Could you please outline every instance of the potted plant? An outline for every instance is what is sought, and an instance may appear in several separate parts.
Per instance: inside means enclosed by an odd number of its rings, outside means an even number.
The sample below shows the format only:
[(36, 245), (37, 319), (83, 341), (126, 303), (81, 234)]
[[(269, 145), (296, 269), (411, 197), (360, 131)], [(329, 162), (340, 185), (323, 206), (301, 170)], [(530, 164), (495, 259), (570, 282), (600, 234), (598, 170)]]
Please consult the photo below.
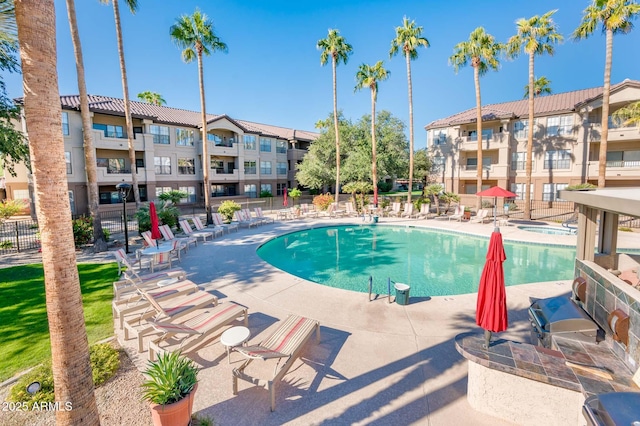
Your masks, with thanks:
[(464, 210), (464, 219), (466, 220), (470, 220), (471, 216), (471, 208), (467, 207), (465, 207)]
[(159, 354), (157, 361), (150, 361), (144, 373), (148, 379), (142, 384), (143, 392), (143, 398), (149, 402), (154, 425), (168, 425), (185, 426), (189, 424), (191, 418), (194, 396), (197, 389), (197, 377), (198, 369), (194, 361), (182, 356), (179, 352), (167, 353)]

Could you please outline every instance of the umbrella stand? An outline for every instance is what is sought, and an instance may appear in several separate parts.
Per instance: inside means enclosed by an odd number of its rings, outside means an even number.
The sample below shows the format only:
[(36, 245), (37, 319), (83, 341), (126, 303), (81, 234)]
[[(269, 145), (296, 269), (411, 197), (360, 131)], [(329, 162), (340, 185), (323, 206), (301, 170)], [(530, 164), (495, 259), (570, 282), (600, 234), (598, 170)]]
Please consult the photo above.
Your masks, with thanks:
[(488, 330), (485, 330), (484, 333), (485, 343), (483, 344), (483, 348), (488, 349), (489, 349), (492, 332)]

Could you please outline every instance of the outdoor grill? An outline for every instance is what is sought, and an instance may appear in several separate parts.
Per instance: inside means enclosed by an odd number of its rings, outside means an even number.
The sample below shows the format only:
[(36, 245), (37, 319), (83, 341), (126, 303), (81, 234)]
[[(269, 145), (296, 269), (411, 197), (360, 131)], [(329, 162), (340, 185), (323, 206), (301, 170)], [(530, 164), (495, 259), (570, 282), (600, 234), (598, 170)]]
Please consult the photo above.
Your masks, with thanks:
[(582, 412), (589, 426), (640, 425), (640, 393), (632, 392), (615, 392), (596, 395), (587, 398), (584, 403)]
[(531, 343), (535, 345), (551, 348), (552, 336), (558, 336), (587, 342), (596, 343), (597, 336), (599, 327), (588, 315), (585, 311), (581, 308), (571, 299), (567, 297), (550, 297), (552, 298), (540, 299), (530, 298), (531, 304), (529, 308), (529, 315), (532, 327), (531, 336)]

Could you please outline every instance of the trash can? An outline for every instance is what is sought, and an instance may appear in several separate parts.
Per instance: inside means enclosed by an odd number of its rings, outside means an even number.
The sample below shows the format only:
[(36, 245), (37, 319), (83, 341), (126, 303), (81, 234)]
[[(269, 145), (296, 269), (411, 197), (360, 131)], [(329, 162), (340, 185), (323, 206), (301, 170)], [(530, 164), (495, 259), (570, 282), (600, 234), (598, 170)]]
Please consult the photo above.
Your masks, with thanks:
[(377, 216), (373, 216), (373, 221), (374, 223), (378, 223), (379, 217)]
[(409, 305), (410, 290), (410, 286), (406, 284), (400, 283), (395, 283), (394, 287), (396, 291), (396, 303), (400, 305)]

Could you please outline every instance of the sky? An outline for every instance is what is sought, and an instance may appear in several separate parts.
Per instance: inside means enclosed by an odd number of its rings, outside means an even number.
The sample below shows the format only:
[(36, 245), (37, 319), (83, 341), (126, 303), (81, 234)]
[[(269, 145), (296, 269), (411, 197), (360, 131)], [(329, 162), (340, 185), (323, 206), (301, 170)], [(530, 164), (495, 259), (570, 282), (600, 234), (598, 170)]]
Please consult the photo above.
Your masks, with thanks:
[[(216, 33), (228, 47), (228, 53), (217, 52), (203, 58), (207, 113), (228, 115), (233, 118), (297, 129), (315, 131), (315, 123), (328, 117), (333, 107), (331, 64), (321, 66), (317, 41), (327, 36), (328, 29), (337, 29), (354, 48), (348, 62), (337, 67), (338, 106), (346, 118), (355, 121), (372, 110), (369, 90), (354, 92), (356, 71), (361, 63), (373, 65), (381, 59), (390, 74), (389, 79), (380, 83), (376, 110), (387, 110), (409, 126), (406, 61), (403, 56), (388, 57), (391, 42), (405, 15), (421, 27), (431, 47), (420, 48), (417, 59), (411, 63), (413, 89), (415, 149), (426, 146), (425, 124), (475, 106), (473, 71), (469, 65), (455, 73), (448, 61), (456, 44), (467, 40), (475, 27), (482, 26), (499, 41), (506, 42), (516, 31), (515, 20), (542, 14), (555, 9), (554, 19), (565, 39), (553, 56), (536, 56), (535, 75), (549, 78), (554, 93), (603, 86), (606, 36), (599, 29), (588, 39), (577, 42), (570, 38), (590, 0), (512, 0), (404, 1), (364, 0), (284, 1), (138, 0), (139, 8), (134, 16), (121, 0), (120, 5), (130, 99), (137, 100), (136, 94), (147, 90), (160, 93), (170, 107), (199, 111), (200, 103), (196, 62), (183, 63), (180, 50), (170, 39), (169, 29), (181, 15), (193, 13), (197, 7), (213, 20)], [(83, 51), (88, 93), (123, 98), (112, 7), (95, 0), (76, 0), (76, 8)], [(521, 99), (528, 77), (527, 56), (512, 60), (502, 59), (499, 72), (491, 71), (481, 78), (482, 105)], [(56, 11), (59, 89), (62, 95), (78, 94), (74, 56), (64, 0), (55, 0)], [(614, 37), (611, 82), (616, 83), (628, 78), (640, 80), (640, 28), (628, 34)], [(11, 98), (23, 96), (20, 75), (4, 73), (8, 93)]]

